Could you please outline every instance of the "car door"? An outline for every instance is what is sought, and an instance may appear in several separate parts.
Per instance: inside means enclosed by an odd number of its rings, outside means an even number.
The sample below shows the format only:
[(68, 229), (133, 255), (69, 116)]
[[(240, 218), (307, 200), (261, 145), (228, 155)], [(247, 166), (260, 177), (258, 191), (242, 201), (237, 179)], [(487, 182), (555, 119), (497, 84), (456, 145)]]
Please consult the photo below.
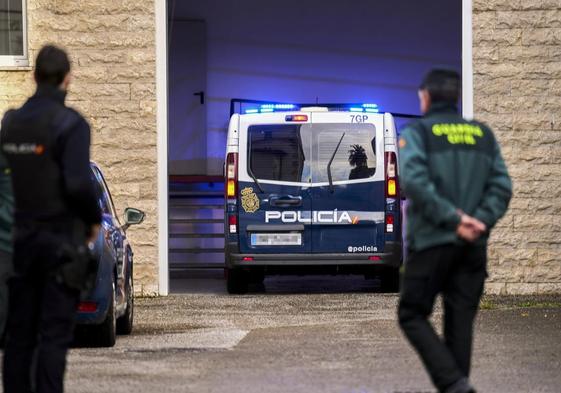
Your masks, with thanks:
[(312, 159), (311, 169), (313, 186), (311, 192), (314, 220), (312, 227), (312, 253), (329, 253), (382, 252), (384, 243), (384, 212), (385, 200), (383, 159), (383, 115), (345, 112), (312, 113), (311, 137)]
[(105, 240), (111, 253), (112, 258), (116, 265), (116, 300), (119, 305), (125, 297), (125, 276), (124, 255), (123, 245), (124, 235), (121, 224), (116, 214), (112, 198), (104, 178), (101, 172), (97, 167), (93, 167), (93, 169), (98, 187), (98, 192), (101, 196), (101, 200), (103, 217), (102, 224), (105, 235)]
[(285, 112), (240, 117), (240, 134), (238, 207), (240, 252), (245, 253), (311, 253), (311, 204), (310, 185), (311, 179), (309, 166), (310, 154), (310, 138), (304, 126), (309, 122), (308, 117), (300, 117), (299, 122), (291, 121), (290, 115)]

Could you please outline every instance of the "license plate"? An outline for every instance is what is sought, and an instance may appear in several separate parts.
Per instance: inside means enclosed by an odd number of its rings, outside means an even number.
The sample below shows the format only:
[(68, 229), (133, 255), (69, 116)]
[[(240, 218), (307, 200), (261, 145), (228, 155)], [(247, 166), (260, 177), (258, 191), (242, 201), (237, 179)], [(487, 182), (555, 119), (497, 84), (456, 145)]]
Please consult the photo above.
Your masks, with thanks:
[(278, 234), (256, 233), (252, 233), (251, 236), (251, 245), (256, 246), (273, 246), (296, 245), (302, 245), (301, 233), (284, 233)]

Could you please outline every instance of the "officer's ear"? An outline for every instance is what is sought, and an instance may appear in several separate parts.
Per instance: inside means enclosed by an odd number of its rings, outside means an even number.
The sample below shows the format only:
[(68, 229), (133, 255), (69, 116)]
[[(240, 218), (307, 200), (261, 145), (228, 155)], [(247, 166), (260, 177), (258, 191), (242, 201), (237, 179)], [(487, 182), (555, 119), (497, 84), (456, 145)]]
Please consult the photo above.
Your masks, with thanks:
[(68, 72), (65, 76), (60, 86), (60, 89), (64, 91), (68, 91), (68, 88), (72, 79), (71, 72)]
[(432, 100), (430, 95), (427, 89), (422, 89), (418, 90), (418, 95), (420, 103), (420, 109), (422, 114), (423, 114), (427, 113), (431, 105)]

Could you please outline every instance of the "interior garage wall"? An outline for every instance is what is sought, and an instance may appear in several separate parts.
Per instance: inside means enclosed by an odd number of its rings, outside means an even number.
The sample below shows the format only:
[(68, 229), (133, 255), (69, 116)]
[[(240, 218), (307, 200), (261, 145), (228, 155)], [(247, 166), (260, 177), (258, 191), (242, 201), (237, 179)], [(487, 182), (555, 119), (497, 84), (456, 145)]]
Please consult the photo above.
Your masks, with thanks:
[(496, 131), (514, 183), (514, 196), (508, 213), (493, 234), (489, 252), (489, 269), (490, 277), (487, 292), (515, 294), (561, 292), (561, 41), (561, 0), (528, 1), (510, 0), (475, 0), (473, 17), (474, 39), (473, 47), (474, 67), (474, 115), (490, 124)]
[[(158, 294), (158, 273), (157, 180), (155, 70), (155, 25), (153, 0), (91, 0), (71, 1), (49, 0), (27, 0), (28, 11), (29, 53), (32, 66), (38, 50), (46, 43), (54, 43), (67, 49), (73, 61), (73, 80), (66, 103), (82, 112), (92, 126), (92, 158), (101, 166), (111, 191), (118, 212), (122, 213), (125, 207), (133, 206), (146, 211), (146, 221), (140, 225), (130, 228), (127, 233), (135, 253), (135, 291), (146, 294)], [(32, 67), (22, 68), (0, 68), (0, 116), (9, 108), (19, 106), (34, 90)]]
[[(410, 0), (400, 2), (357, 0), (348, 2), (319, 0), (266, 2), (255, 0), (228, 1), (222, 0), (197, 1), (193, 0), (169, 1), (170, 27), (174, 20), (204, 19), (207, 25), (207, 175), (222, 175), (230, 98), (241, 98), (287, 102), (377, 102), (384, 110), (405, 113), (418, 113), (417, 88), (423, 74), (435, 64), (451, 67), (461, 71), (461, 1), (433, 0), (429, 8), (422, 2)], [(173, 143), (175, 133), (185, 132), (170, 124), (169, 139)], [(174, 62), (174, 54), (170, 53), (169, 61)]]

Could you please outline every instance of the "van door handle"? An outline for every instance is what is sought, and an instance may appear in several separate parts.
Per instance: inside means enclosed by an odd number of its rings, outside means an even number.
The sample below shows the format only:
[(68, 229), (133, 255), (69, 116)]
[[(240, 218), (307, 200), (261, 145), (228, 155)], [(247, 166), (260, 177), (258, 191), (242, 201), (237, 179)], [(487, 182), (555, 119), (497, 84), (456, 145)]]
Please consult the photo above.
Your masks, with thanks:
[(282, 207), (289, 207), (301, 206), (302, 204), (302, 197), (285, 196), (277, 197), (279, 196), (274, 196), (269, 198), (270, 204), (271, 206)]

